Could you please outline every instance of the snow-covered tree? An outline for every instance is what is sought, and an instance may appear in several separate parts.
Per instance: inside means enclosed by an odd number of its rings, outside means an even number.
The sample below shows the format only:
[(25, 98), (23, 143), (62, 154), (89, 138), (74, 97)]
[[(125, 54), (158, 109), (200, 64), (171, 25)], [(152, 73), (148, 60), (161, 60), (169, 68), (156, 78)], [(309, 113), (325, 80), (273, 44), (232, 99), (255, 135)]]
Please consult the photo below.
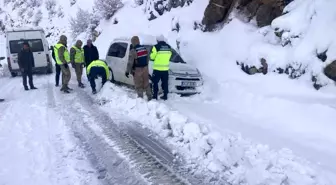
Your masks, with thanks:
[(95, 8), (99, 11), (97, 12), (101, 12), (102, 16), (107, 20), (109, 20), (119, 9), (123, 7), (123, 3), (119, 0), (96, 0), (95, 3)]
[(3, 0), (4, 5), (6, 5), (12, 2), (12, 0)]
[(27, 16), (30, 18), (34, 16), (34, 12), (33, 9), (29, 9), (27, 13)]
[(48, 11), (53, 10), (55, 9), (56, 5), (56, 0), (46, 0), (45, 2), (45, 6)]
[(27, 0), (27, 3), (28, 7), (32, 7), (30, 8), (36, 7), (40, 7), (42, 4), (43, 0)]
[(24, 16), (24, 12), (25, 13), (27, 9), (25, 8), (20, 8), (18, 12), (18, 16), (21, 18), (25, 17)]
[(64, 15), (63, 8), (60, 6), (59, 5), (57, 13), (58, 17), (63, 17)]
[(70, 20), (70, 24), (72, 32), (73, 37), (75, 37), (82, 33), (86, 31), (90, 24), (90, 18), (89, 20), (90, 14), (91, 13), (87, 11), (82, 9), (78, 9), (77, 13), (75, 18), (71, 18)]
[(52, 18), (56, 13), (56, 0), (46, 0), (45, 2), (45, 6), (48, 11), (49, 17), (50, 18)]
[(34, 25), (37, 26), (38, 26), (41, 21), (42, 21), (43, 15), (42, 11), (40, 10), (38, 10), (38, 11), (35, 15), (33, 22)]
[(142, 5), (144, 2), (144, 0), (134, 0), (135, 4), (140, 5)]

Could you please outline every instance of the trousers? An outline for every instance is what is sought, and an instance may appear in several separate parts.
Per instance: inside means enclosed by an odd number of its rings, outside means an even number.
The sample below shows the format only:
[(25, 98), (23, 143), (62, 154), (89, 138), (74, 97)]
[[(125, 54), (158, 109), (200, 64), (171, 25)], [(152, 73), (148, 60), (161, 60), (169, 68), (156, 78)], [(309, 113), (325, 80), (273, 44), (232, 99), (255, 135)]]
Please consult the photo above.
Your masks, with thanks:
[(144, 66), (146, 67), (136, 67), (134, 73), (134, 81), (135, 87), (138, 97), (142, 98), (144, 93), (145, 91), (147, 96), (150, 100), (152, 98), (152, 94), (151, 89), (149, 85), (149, 77), (148, 66)]
[(82, 83), (82, 78), (83, 68), (83, 64), (81, 63), (75, 63), (75, 69), (77, 80), (79, 84)]
[(22, 72), (23, 81), (23, 85), (24, 87), (28, 87), (27, 84), (27, 76), (29, 79), (29, 85), (30, 87), (34, 87), (33, 83), (33, 79), (32, 70), (24, 70), (26, 71)]
[(158, 89), (158, 84), (161, 80), (162, 85), (163, 93), (164, 91), (164, 96), (167, 97), (168, 93), (168, 86), (169, 72), (167, 71), (162, 71), (154, 70), (153, 73), (152, 77), (153, 87), (153, 98), (157, 98), (159, 87)]
[(104, 68), (102, 67), (91, 67), (90, 72), (88, 76), (88, 79), (90, 83), (90, 85), (93, 91), (97, 89), (96, 88), (95, 79), (99, 77), (99, 75), (102, 79), (102, 85), (104, 85), (106, 83), (107, 79), (106, 72)]
[(62, 86), (66, 86), (67, 87), (69, 82), (71, 78), (71, 73), (69, 68), (69, 64), (67, 68), (63, 65), (60, 65), (60, 66), (62, 73)]
[(55, 77), (55, 82), (57, 83), (54, 83), (58, 86), (59, 85), (59, 81), (60, 77), (61, 69), (60, 65), (56, 64), (55, 65), (56, 72)]

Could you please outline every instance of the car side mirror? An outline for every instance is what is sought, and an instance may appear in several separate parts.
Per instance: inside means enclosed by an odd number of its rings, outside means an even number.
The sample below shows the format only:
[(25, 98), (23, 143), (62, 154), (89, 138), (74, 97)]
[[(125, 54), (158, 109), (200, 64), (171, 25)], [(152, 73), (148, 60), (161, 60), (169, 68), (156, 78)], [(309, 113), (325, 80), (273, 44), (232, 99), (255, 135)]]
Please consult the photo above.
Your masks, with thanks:
[(0, 61), (5, 59), (5, 57), (0, 57)]

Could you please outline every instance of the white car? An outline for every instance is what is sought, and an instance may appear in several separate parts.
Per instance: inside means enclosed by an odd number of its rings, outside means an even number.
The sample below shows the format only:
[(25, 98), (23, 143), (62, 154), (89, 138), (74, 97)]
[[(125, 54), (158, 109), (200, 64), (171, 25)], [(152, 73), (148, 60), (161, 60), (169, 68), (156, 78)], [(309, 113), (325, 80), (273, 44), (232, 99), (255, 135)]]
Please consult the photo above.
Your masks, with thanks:
[[(173, 54), (170, 61), (169, 80), (169, 93), (186, 94), (193, 94), (200, 93), (199, 87), (203, 85), (203, 80), (201, 74), (198, 69), (191, 65), (186, 63), (177, 52), (173, 48)], [(131, 74), (128, 79), (125, 75), (130, 49), (131, 42), (131, 38), (118, 38), (114, 39), (110, 46), (106, 56), (106, 62), (109, 66), (111, 71), (111, 76), (110, 78), (114, 81), (122, 83), (129, 85), (134, 86), (133, 77)], [(155, 37), (150, 38), (152, 39), (141, 40), (141, 44), (145, 46), (150, 54), (152, 46), (157, 43)], [(153, 71), (152, 66), (154, 61), (149, 61), (149, 73), (151, 77)]]

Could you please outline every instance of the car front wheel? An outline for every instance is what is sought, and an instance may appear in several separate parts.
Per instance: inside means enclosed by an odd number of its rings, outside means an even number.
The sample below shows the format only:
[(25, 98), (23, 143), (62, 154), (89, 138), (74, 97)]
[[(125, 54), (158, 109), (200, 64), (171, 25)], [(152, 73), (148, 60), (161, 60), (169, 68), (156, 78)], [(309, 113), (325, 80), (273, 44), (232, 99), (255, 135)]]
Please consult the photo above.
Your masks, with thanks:
[(115, 82), (113, 72), (111, 68), (109, 68), (110, 74), (110, 76), (108, 78), (110, 82), (114, 83)]
[(11, 72), (11, 76), (14, 77), (18, 76), (17, 75), (17, 73), (15, 72)]

